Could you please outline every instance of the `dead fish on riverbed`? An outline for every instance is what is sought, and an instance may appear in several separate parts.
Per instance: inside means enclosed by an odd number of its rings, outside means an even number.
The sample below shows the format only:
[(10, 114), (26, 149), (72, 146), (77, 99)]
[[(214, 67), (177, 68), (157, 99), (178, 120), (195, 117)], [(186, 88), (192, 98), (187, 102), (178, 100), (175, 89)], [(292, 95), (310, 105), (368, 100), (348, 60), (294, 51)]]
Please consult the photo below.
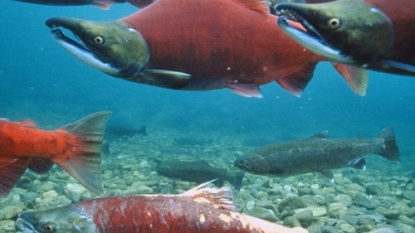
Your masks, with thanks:
[(355, 139), (331, 139), (327, 138), (327, 131), (315, 135), (309, 138), (305, 139), (274, 144), (257, 149), (235, 160), (234, 165), (239, 168), (245, 171), (256, 174), (264, 175), (287, 176), (312, 172), (319, 172), (328, 178), (332, 178), (332, 173), (328, 170), (349, 166), (354, 168), (363, 169), (365, 165), (365, 161), (364, 157), (369, 154), (377, 154), (391, 161), (399, 161), (399, 152), (394, 133), (391, 127), (385, 127), (377, 137), (371, 140)]
[(242, 184), (242, 180), (244, 176), (244, 172), (231, 173), (226, 170), (210, 166), (208, 163), (202, 160), (196, 161), (188, 161), (172, 160), (163, 162), (159, 161), (156, 167), (156, 171), (161, 175), (172, 178), (180, 179), (186, 181), (195, 182), (199, 184), (210, 180), (217, 179), (213, 182), (219, 187), (223, 186), (225, 180), (229, 181), (235, 188), (236, 190), (240, 190)]
[(260, 219), (236, 212), (232, 200), (233, 196), (230, 187), (223, 187), (219, 189), (206, 187), (210, 182), (200, 185), (180, 195), (155, 195), (121, 196), (108, 197), (88, 200), (65, 206), (43, 211), (24, 212), (19, 215), (15, 225), (17, 229), (25, 233), (58, 232), (111, 233), (118, 233), (122, 232), (135, 233), (143, 232), (150, 233), (162, 233), (167, 232), (188, 233), (192, 232), (209, 233), (307, 233), (306, 229), (298, 227), (291, 229)]

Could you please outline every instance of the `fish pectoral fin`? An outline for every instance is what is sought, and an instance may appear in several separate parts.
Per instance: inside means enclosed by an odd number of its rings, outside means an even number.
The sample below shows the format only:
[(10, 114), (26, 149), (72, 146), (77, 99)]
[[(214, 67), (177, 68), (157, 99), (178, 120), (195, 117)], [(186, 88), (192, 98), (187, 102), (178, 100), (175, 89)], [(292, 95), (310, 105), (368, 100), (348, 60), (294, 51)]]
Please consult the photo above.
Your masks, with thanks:
[(382, 59), (381, 62), (381, 64), (385, 64), (389, 66), (391, 66), (398, 69), (406, 71), (413, 72), (415, 73), (415, 65), (410, 64), (406, 63), (399, 62), (399, 61), (384, 59)]
[(368, 70), (363, 69), (358, 67), (337, 63), (332, 62), (332, 63), (335, 68), (342, 76), (346, 81), (355, 93), (356, 93), (361, 96), (365, 96), (367, 87), (368, 85)]
[(181, 89), (187, 85), (188, 85), (189, 81), (190, 81), (191, 75), (183, 72), (166, 70), (158, 69), (146, 69), (141, 72), (140, 73), (141, 78), (143, 79), (139, 81), (147, 84), (165, 88), (176, 89)]
[(249, 97), (247, 98), (253, 97), (258, 98), (262, 98), (263, 96), (258, 85), (257, 84), (243, 83), (230, 83), (232, 84), (227, 84), (227, 86), (226, 87), (233, 92), (244, 97)]
[(11, 159), (5, 158), (1, 158), (0, 161), (0, 196), (7, 196), (12, 188), (16, 184), (27, 168), (29, 162), (31, 158), (27, 156), (27, 158), (18, 159), (12, 158)]
[(351, 164), (350, 163), (350, 167), (357, 169), (364, 170), (365, 170), (366, 166), (366, 162), (364, 158), (360, 159), (359, 159), (355, 161)]
[(300, 97), (303, 91), (309, 82), (312, 78), (315, 69), (316, 63), (310, 63), (303, 67), (299, 70), (284, 77), (275, 79), (276, 82), (285, 89), (292, 94), (298, 97)]
[(331, 180), (333, 179), (333, 175), (332, 171), (328, 170), (323, 170), (319, 172), (325, 177)]

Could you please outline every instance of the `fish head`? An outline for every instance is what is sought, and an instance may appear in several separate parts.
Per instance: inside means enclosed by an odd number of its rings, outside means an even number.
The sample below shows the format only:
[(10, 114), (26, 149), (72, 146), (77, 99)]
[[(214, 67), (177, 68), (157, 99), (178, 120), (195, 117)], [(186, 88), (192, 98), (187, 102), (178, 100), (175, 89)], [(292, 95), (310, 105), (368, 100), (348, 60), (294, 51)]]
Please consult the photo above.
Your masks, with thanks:
[[(150, 55), (148, 47), (146, 42), (139, 32), (123, 23), (119, 21), (103, 22), (88, 21), (74, 18), (58, 17), (48, 19), (45, 23), (51, 30), (52, 36), (54, 40), (70, 53), (87, 64), (103, 72), (113, 76), (128, 79), (135, 76), (140, 73), (149, 60)], [(75, 38), (73, 39), (65, 35), (63, 30), (68, 30), (74, 34)]]
[(31, 211), (20, 213), (15, 223), (16, 229), (24, 233), (55, 233), (74, 232), (97, 233), (99, 232), (94, 223), (90, 218), (83, 214), (77, 209), (72, 205), (70, 205), (48, 210), (40, 211)]
[(270, 164), (266, 161), (264, 157), (259, 154), (255, 153), (251, 153), (246, 155), (245, 155), (238, 158), (234, 161), (234, 166), (235, 166), (244, 171), (256, 174), (268, 174), (271, 170)]
[[(333, 61), (363, 66), (367, 63), (378, 60), (393, 46), (393, 39), (394, 35), (391, 21), (388, 16), (381, 11), (359, 0), (340, 0), (331, 2), (312, 4), (281, 3), (276, 6), (275, 9), (279, 17), (277, 23), (284, 32), (303, 46), (313, 52), (323, 56)], [(294, 21), (300, 23), (306, 30), (299, 29), (291, 25), (288, 21)]]

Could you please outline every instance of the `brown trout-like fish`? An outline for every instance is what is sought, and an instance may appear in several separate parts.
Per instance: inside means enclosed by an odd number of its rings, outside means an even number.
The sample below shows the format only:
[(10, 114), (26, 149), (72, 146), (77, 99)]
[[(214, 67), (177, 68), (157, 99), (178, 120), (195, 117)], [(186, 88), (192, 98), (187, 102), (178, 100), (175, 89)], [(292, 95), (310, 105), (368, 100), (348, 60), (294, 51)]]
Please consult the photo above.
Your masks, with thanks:
[(180, 195), (151, 195), (129, 196), (118, 196), (94, 199), (80, 202), (66, 206), (44, 211), (26, 212), (19, 214), (16, 224), (16, 228), (24, 233), (63, 232), (102, 233), (119, 233), (123, 232), (134, 233), (192, 233), (196, 232), (203, 233), (307, 233), (307, 230), (298, 227), (290, 229), (267, 221), (236, 212), (231, 200), (233, 196), (230, 187), (224, 187), (219, 189), (206, 187), (208, 183), (204, 183)]
[(360, 169), (364, 169), (365, 165), (365, 161), (364, 157), (369, 154), (377, 154), (391, 161), (399, 161), (399, 152), (394, 133), (391, 127), (385, 127), (377, 137), (371, 140), (355, 139), (327, 139), (327, 131), (317, 134), (309, 138), (301, 140), (279, 143), (260, 148), (236, 159), (234, 165), (243, 170), (251, 173), (263, 175), (288, 176), (312, 172), (319, 172), (329, 178), (333, 178), (330, 169), (340, 168), (348, 166)]

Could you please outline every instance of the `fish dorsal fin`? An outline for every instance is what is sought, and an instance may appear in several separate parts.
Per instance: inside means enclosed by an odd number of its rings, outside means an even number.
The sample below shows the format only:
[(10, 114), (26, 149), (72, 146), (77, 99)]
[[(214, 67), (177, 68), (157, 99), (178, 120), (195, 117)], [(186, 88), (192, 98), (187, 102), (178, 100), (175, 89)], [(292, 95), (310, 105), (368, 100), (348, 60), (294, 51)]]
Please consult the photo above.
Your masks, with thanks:
[(263, 14), (268, 14), (270, 13), (268, 1), (264, 0), (231, 0), (237, 3), (242, 5), (250, 10), (256, 11)]
[(311, 138), (328, 138), (328, 131), (324, 131), (320, 132), (310, 137)]
[(361, 96), (365, 96), (367, 87), (368, 85), (368, 71), (364, 69), (358, 67), (346, 65), (338, 63), (332, 63), (335, 68), (342, 76), (346, 81), (355, 93), (356, 93)]
[(233, 195), (232, 190), (229, 186), (225, 186), (221, 188), (210, 187), (211, 184), (217, 180), (209, 181), (201, 184), (181, 194), (181, 196), (190, 196), (193, 200), (197, 202), (211, 204), (217, 208), (230, 210), (231, 211), (235, 211), (235, 207), (233, 203)]
[(37, 127), (34, 121), (33, 121), (29, 119), (25, 119), (19, 122), (22, 126), (24, 126), (30, 128), (37, 128)]
[(303, 91), (311, 79), (313, 75), (316, 64), (317, 63), (310, 63), (305, 66), (301, 69), (300, 70), (290, 74), (287, 76), (280, 78), (276, 78), (275, 81), (281, 86), (292, 94), (298, 97), (300, 97)]

